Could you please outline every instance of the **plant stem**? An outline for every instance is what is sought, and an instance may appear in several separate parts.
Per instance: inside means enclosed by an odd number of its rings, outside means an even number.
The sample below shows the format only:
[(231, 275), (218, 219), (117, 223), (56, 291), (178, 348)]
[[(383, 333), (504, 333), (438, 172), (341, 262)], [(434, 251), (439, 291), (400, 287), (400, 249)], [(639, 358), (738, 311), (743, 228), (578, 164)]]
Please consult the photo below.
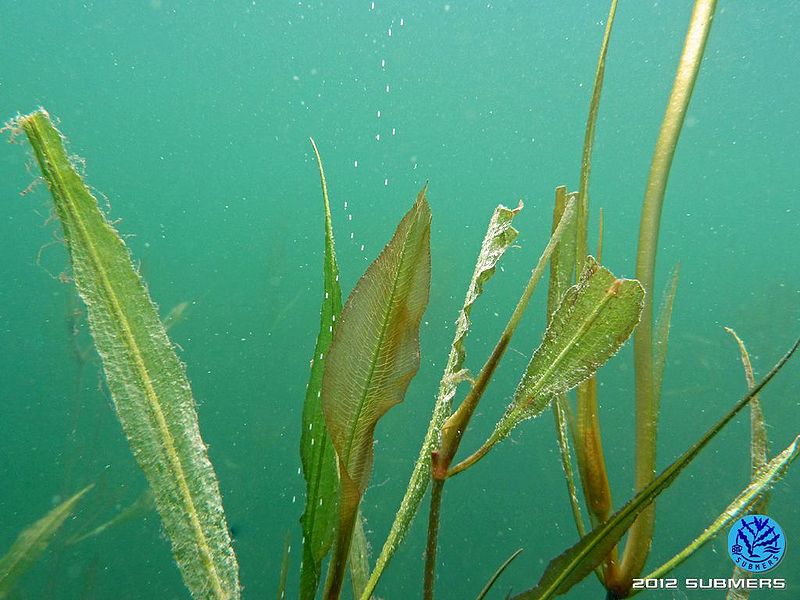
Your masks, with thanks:
[[(717, 0), (696, 0), (679, 65), (654, 152), (648, 179), (643, 205), (638, 246), (636, 275), (646, 291), (644, 308), (641, 321), (634, 334), (634, 353), (636, 392), (636, 448), (635, 487), (638, 492), (654, 479), (655, 472), (657, 416), (660, 390), (655, 389), (653, 374), (653, 296), (655, 267), (661, 212), (671, 164), (702, 59)], [(648, 555), (654, 527), (654, 503), (640, 515), (631, 528), (620, 571), (620, 577), (629, 580), (641, 572)]]
[(472, 388), (456, 410), (445, 422), (442, 429), (442, 438), (439, 451), (433, 453), (432, 474), (434, 479), (443, 479), (447, 477), (449, 467), (457, 451), (470, 419), (509, 344), (551, 256), (568, 225), (574, 217), (576, 208), (574, 199), (570, 199), (557, 226), (531, 274), (530, 278), (513, 312), (492, 353), (483, 366)]
[(436, 557), (437, 553), (438, 533), (440, 518), (440, 512), (444, 483), (445, 479), (432, 479), (431, 501), (428, 524), (428, 529), (424, 573), (424, 589), (423, 596), (424, 600), (433, 600), (434, 596)]

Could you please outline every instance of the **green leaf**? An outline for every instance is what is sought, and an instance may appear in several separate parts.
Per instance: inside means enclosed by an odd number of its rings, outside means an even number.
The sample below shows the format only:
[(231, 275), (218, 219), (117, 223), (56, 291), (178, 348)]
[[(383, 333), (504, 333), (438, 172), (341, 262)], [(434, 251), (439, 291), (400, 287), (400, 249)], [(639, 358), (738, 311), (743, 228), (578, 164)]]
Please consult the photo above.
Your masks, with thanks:
[(470, 315), (473, 305), (481, 294), (485, 285), (494, 274), (499, 260), (516, 239), (519, 232), (512, 227), (512, 220), (522, 208), (511, 209), (498, 204), (491, 218), (484, 237), (462, 308), (457, 317), (454, 338), (452, 342), (447, 363), (441, 381), (432, 417), (404, 496), (361, 600), (366, 600), (374, 590), (384, 570), (404, 538), (430, 482), (431, 472), (431, 452), (436, 448), (440, 431), (451, 410), (451, 403), (459, 384), (467, 379), (463, 367), (465, 356), (464, 342), (471, 326)]
[(340, 504), (336, 546), (328, 577), (326, 597), (338, 598), (359, 502), (369, 482), (373, 459), (373, 433), (379, 419), (393, 406), (402, 401), (409, 383), (419, 368), (419, 326), (428, 301), (430, 282), (430, 210), (423, 187), (412, 208), (401, 221), (393, 237), (354, 288), (344, 307), (329, 350), (322, 385), (322, 404), (327, 428), (337, 454), (340, 478)]
[(119, 417), (135, 458), (144, 472), (153, 491), (157, 508), (172, 544), (173, 554), (187, 586), (195, 598), (229, 600), (239, 597), (238, 568), (224, 514), (217, 479), (200, 435), (195, 405), (184, 367), (175, 352), (148, 292), (133, 265), (127, 247), (108, 221), (66, 154), (61, 135), (52, 124), (47, 113), (41, 110), (18, 119), (17, 123), (26, 133), (53, 198), (71, 260), (74, 280), (88, 311), (88, 319), (96, 347), (102, 359), (107, 382)]
[(797, 436), (790, 445), (770, 461), (760, 467), (750, 483), (702, 533), (681, 551), (668, 561), (649, 574), (644, 578), (662, 578), (690, 557), (706, 543), (715, 537), (719, 532), (746, 512), (753, 512), (754, 508), (760, 501), (783, 477), (791, 464), (797, 457), (800, 450), (800, 436)]
[(329, 551), (333, 542), (336, 524), (339, 485), (335, 453), (328, 434), (322, 409), (321, 392), (324, 369), (335, 326), (342, 309), (342, 302), (327, 185), (322, 162), (316, 145), (312, 138), (311, 142), (317, 160), (322, 190), (324, 223), (323, 297), (320, 314), (320, 327), (312, 360), (310, 377), (306, 390), (302, 419), (300, 451), (302, 466), (306, 484), (306, 498), (304, 514), (301, 519), (303, 531), (303, 558), (301, 567), (299, 596), (301, 600), (311, 600), (315, 598), (321, 577), (322, 562)]
[(517, 389), (511, 404), (491, 435), (476, 455), (483, 455), (496, 443), (506, 437), (519, 422), (537, 416), (557, 395), (565, 393), (590, 377), (612, 356), (616, 353), (632, 332), (640, 317), (644, 293), (638, 281), (616, 278), (606, 269), (597, 264), (592, 257), (588, 257), (580, 282), (567, 291), (545, 332), (543, 341), (535, 352)]
[(618, 542), (638, 516), (659, 494), (669, 487), (680, 473), (719, 432), (759, 393), (786, 364), (800, 345), (800, 337), (789, 350), (760, 382), (738, 402), (690, 448), (656, 477), (609, 519), (594, 529), (561, 555), (550, 561), (536, 588), (515, 596), (513, 600), (545, 600), (565, 593), (605, 560), (609, 552)]
[(5, 598), (11, 590), (18, 578), (31, 568), (42, 555), (53, 538), (66, 519), (71, 515), (77, 502), (93, 487), (91, 484), (54, 508), (42, 518), (21, 532), (7, 553), (0, 560), (0, 598)]

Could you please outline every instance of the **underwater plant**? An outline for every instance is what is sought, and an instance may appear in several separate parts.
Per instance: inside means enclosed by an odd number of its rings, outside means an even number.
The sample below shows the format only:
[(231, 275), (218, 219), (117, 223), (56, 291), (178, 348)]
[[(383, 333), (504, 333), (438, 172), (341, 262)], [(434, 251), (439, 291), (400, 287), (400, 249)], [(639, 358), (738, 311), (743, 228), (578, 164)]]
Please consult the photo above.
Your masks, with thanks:
[[(420, 364), (419, 327), (428, 302), (431, 274), (431, 211), (424, 186), (379, 256), (371, 263), (343, 305), (326, 178), (318, 148), (312, 139), (322, 190), (324, 225), (323, 287), (319, 329), (303, 406), (300, 450), (306, 485), (299, 598), (340, 598), (349, 566), (353, 598), (370, 599), (430, 487), (427, 545), (421, 587), (424, 598), (434, 598), (439, 530), (447, 481), (484, 459), (515, 427), (553, 408), (561, 457), (580, 541), (549, 563), (537, 585), (514, 598), (548, 598), (563, 594), (594, 571), (611, 599), (632, 596), (631, 581), (641, 574), (653, 539), (654, 501), (722, 428), (747, 406), (752, 407), (752, 481), (688, 548), (654, 571), (661, 577), (742, 513), (760, 505), (800, 451), (800, 438), (769, 459), (757, 396), (796, 351), (797, 342), (764, 378), (755, 382), (743, 343), (737, 338), (750, 389), (709, 431), (657, 476), (655, 470), (656, 423), (671, 311), (678, 281), (676, 269), (657, 320), (653, 316), (654, 269), (661, 209), (672, 159), (712, 19), (715, 1), (698, 0), (655, 152), (643, 208), (636, 279), (619, 278), (602, 265), (602, 248), (592, 256), (588, 250), (589, 180), (593, 140), (616, 5), (612, 2), (600, 53), (586, 130), (579, 191), (556, 188), (552, 232), (493, 350), (476, 374), (466, 368), (466, 339), (471, 327), (471, 311), (517, 234), (511, 222), (523, 207), (497, 206), (490, 219), (456, 324), (429, 425), (396, 518), (371, 571), (360, 505), (371, 476), (374, 449), (373, 434), (382, 416), (402, 399)], [(197, 599), (233, 599), (241, 596), (237, 563), (216, 477), (201, 436), (194, 402), (185, 371), (166, 333), (172, 318), (161, 320), (125, 245), (66, 153), (62, 137), (43, 109), (12, 121), (10, 129), (26, 134), (53, 199), (70, 256), (75, 284), (88, 310), (89, 323), (119, 419), (150, 488), (131, 508), (134, 513), (155, 503), (188, 591)], [(615, 512), (601, 443), (596, 372), (634, 335), (637, 405), (636, 494)], [(491, 434), (464, 458), (458, 458), (461, 445), (528, 306), (549, 266), (546, 324), (540, 345), (534, 350), (510, 402)], [(87, 490), (82, 490), (24, 532), (0, 563), (0, 598), (41, 552)], [(288, 541), (281, 561), (279, 598), (284, 596), (290, 557)], [(477, 596), (484, 598), (519, 551), (499, 567)], [(114, 527), (111, 521), (71, 541), (76, 543)], [(577, 491), (580, 483), (590, 521), (585, 523)], [(629, 538), (622, 553), (616, 548), (627, 531)], [(574, 408), (567, 394), (576, 389)], [(574, 476), (573, 451), (579, 472)]]

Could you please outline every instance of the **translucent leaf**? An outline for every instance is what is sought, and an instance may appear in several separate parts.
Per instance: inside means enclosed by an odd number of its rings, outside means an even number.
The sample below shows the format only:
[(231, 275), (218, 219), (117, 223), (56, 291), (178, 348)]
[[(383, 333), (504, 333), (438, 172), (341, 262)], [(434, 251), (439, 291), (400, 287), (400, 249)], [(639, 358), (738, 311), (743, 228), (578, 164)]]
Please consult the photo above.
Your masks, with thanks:
[(88, 311), (88, 319), (96, 347), (102, 359), (108, 387), (134, 456), (152, 488), (157, 508), (172, 546), (173, 554), (188, 588), (196, 599), (232, 600), (239, 597), (238, 568), (224, 514), (218, 482), (200, 434), (194, 401), (184, 367), (177, 356), (147, 290), (132, 263), (127, 247), (107, 219), (67, 156), (60, 133), (53, 126), (46, 112), (41, 111), (19, 118), (18, 124), (26, 133), (53, 198), (71, 260), (74, 280)]
[(358, 505), (369, 481), (373, 459), (373, 433), (379, 419), (393, 406), (402, 401), (409, 383), (419, 368), (419, 326), (428, 301), (430, 282), (430, 209), (423, 188), (411, 210), (402, 219), (393, 237), (356, 285), (344, 307), (329, 350), (322, 385), (322, 404), (327, 428), (337, 454), (340, 477), (340, 505), (336, 547), (328, 578), (326, 596), (336, 598), (345, 566)]
[(489, 222), (462, 308), (456, 321), (455, 332), (448, 359), (440, 384), (437, 398), (430, 423), (403, 499), (369, 580), (362, 600), (373, 592), (381, 575), (404, 538), (430, 482), (431, 468), (431, 452), (435, 449), (442, 425), (450, 413), (452, 400), (458, 386), (464, 379), (463, 365), (465, 358), (464, 342), (471, 326), (470, 315), (473, 305), (481, 294), (487, 281), (494, 275), (497, 263), (519, 234), (512, 226), (512, 220), (522, 208), (521, 204), (514, 210), (501, 205), (497, 206)]
[(31, 568), (42, 555), (53, 538), (66, 519), (70, 515), (81, 498), (90, 490), (92, 486), (88, 486), (57, 506), (35, 523), (21, 532), (7, 553), (0, 560), (0, 598), (5, 598), (11, 590), (18, 578)]
[(301, 519), (303, 531), (303, 557), (301, 568), (299, 596), (301, 600), (311, 600), (315, 598), (321, 577), (322, 562), (329, 551), (333, 542), (338, 510), (338, 477), (335, 453), (327, 431), (322, 409), (321, 392), (324, 369), (334, 330), (342, 309), (341, 289), (338, 280), (339, 274), (334, 245), (333, 231), (327, 185), (321, 159), (315, 143), (311, 140), (318, 165), (322, 191), (324, 224), (323, 295), (320, 313), (320, 327), (311, 363), (311, 370), (303, 408), (300, 449), (303, 472), (306, 483), (306, 497), (304, 513)]

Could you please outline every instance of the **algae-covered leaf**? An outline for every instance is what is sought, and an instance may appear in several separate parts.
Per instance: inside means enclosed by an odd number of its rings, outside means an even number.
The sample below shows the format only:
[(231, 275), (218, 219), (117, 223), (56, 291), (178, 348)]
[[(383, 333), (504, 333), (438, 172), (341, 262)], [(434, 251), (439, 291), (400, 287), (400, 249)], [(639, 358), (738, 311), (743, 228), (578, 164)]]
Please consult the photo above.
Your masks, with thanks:
[(668, 561), (644, 577), (654, 579), (663, 577), (682, 563), (736, 519), (746, 512), (752, 513), (759, 504), (761, 499), (783, 478), (792, 462), (796, 459), (800, 450), (800, 436), (797, 436), (790, 445), (771, 460), (760, 467), (753, 477), (750, 483), (702, 533), (681, 551)]
[(504, 438), (520, 421), (536, 416), (559, 394), (565, 393), (590, 377), (615, 353), (628, 338), (639, 320), (642, 308), (644, 291), (636, 280), (618, 279), (606, 269), (597, 264), (593, 257), (588, 257), (580, 282), (567, 290), (545, 332), (543, 341), (534, 354), (518, 386), (511, 404), (491, 435), (476, 455), (482, 456), (496, 443)]
[(373, 460), (373, 433), (378, 420), (393, 406), (402, 401), (409, 383), (419, 368), (419, 325), (428, 301), (430, 282), (430, 210), (423, 187), (410, 211), (403, 217), (393, 237), (355, 286), (344, 307), (329, 350), (322, 384), (322, 404), (327, 428), (337, 454), (340, 477), (339, 521), (336, 545), (329, 572), (326, 595), (333, 598), (338, 597), (359, 502), (368, 484)]
[(338, 478), (335, 453), (328, 434), (322, 410), (321, 395), (323, 373), (334, 330), (342, 309), (341, 291), (338, 279), (339, 273), (335, 252), (333, 231), (327, 185), (321, 159), (315, 143), (311, 140), (318, 166), (322, 190), (324, 221), (323, 296), (320, 314), (320, 327), (311, 364), (311, 370), (303, 408), (301, 441), (300, 445), (302, 466), (306, 484), (306, 496), (305, 509), (301, 520), (303, 532), (303, 558), (301, 567), (299, 596), (301, 600), (311, 600), (315, 598), (321, 577), (322, 562), (333, 542), (337, 514), (338, 492)]
[[(656, 477), (612, 516), (583, 537), (574, 545), (550, 562), (536, 587), (515, 596), (512, 600), (545, 600), (565, 593), (605, 560), (609, 553), (645, 508), (651, 504), (657, 496), (670, 486), (681, 472), (694, 460), (699, 453), (774, 377), (786, 364), (800, 345), (799, 338), (789, 350), (776, 364), (765, 377), (742, 398), (693, 445)], [(628, 589), (619, 591), (627, 594)], [(790, 453), (796, 452), (789, 447)]]
[(515, 210), (501, 205), (496, 207), (488, 225), (462, 307), (456, 320), (455, 332), (430, 423), (402, 501), (367, 585), (365, 594), (360, 597), (365, 600), (374, 590), (381, 575), (404, 538), (430, 482), (431, 468), (431, 452), (435, 449), (442, 426), (451, 411), (451, 403), (459, 383), (467, 376), (463, 370), (465, 355), (464, 342), (471, 326), (470, 315), (473, 305), (481, 294), (485, 285), (495, 272), (497, 264), (505, 252), (517, 238), (518, 232), (512, 225), (512, 220), (522, 208), (521, 203)]
[(108, 387), (134, 456), (152, 488), (156, 505), (187, 587), (195, 598), (232, 600), (239, 597), (238, 568), (224, 514), (218, 482), (199, 431), (196, 409), (184, 367), (177, 356), (147, 290), (132, 263), (127, 247), (99, 208), (97, 202), (68, 158), (60, 135), (44, 110), (18, 118), (18, 124), (26, 133), (53, 198), (57, 214), (61, 222), (77, 288), (88, 309), (88, 319), (96, 347), (102, 359)]
[(79, 500), (90, 490), (92, 486), (88, 486), (54, 508), (38, 521), (21, 532), (7, 553), (0, 560), (0, 598), (5, 598), (11, 590), (18, 578), (34, 565), (43, 553), (63, 523), (72, 513)]

